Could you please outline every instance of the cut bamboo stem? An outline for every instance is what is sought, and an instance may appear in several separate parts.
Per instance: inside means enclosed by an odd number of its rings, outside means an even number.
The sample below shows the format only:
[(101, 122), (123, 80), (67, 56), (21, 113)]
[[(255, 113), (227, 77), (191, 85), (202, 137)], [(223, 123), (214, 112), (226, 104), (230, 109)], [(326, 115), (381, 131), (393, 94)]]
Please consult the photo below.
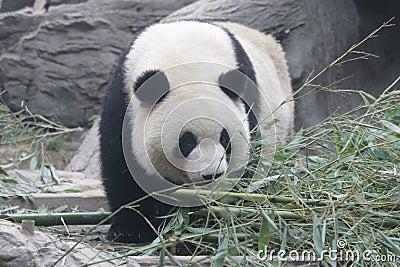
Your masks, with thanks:
[[(177, 197), (208, 197), (212, 196), (214, 199), (224, 197), (239, 199), (260, 203), (266, 202), (279, 203), (296, 203), (296, 201), (291, 197), (274, 196), (270, 196), (262, 194), (246, 193), (224, 192), (217, 192), (219, 191), (214, 192), (206, 190), (181, 189), (180, 189), (171, 194)], [(303, 200), (302, 202), (310, 205), (323, 206), (327, 206), (332, 205), (332, 202), (327, 201), (323, 200)]]
[[(259, 212), (260, 211), (253, 209), (238, 208), (226, 207), (209, 207), (206, 209), (201, 209), (197, 211), (194, 212), (195, 215), (205, 216), (210, 213), (223, 217), (227, 214), (234, 216), (242, 215), (247, 216), (245, 215), (258, 214)], [(282, 219), (291, 220), (305, 220), (305, 218), (292, 212), (286, 211), (270, 211), (266, 213), (268, 213), (272, 215), (274, 214), (282, 218)]]
[(112, 212), (78, 212), (76, 213), (58, 213), (36, 214), (12, 214), (0, 215), (0, 219), (10, 219), (15, 222), (20, 223), (24, 220), (31, 220), (35, 221), (35, 226), (43, 226), (64, 225), (61, 219), (62, 217), (66, 225), (95, 225), (110, 216)]

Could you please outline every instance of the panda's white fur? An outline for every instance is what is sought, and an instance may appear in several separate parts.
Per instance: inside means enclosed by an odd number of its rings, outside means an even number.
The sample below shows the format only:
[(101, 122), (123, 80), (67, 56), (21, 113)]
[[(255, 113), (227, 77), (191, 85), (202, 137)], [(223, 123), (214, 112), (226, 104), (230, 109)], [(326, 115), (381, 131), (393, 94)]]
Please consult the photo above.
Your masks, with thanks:
[[(148, 197), (149, 191), (145, 191), (133, 177), (138, 175), (142, 179), (153, 179), (155, 172), (174, 183), (196, 182), (215, 178), (219, 175), (227, 173), (239, 166), (245, 166), (248, 156), (252, 135), (249, 130), (257, 123), (266, 143), (273, 143), (278, 140), (283, 140), (293, 129), (293, 102), (284, 102), (291, 94), (290, 80), (282, 48), (272, 37), (238, 24), (225, 22), (211, 23), (195, 21), (179, 21), (150, 26), (140, 33), (122, 57), (103, 98), (103, 109), (99, 127), (101, 172), (106, 193), (113, 213), (122, 206), (140, 200), (137, 209), (140, 214), (130, 209), (122, 209), (112, 217), (112, 224), (108, 234), (108, 239), (123, 242), (146, 242), (154, 239), (155, 233), (142, 216), (146, 216), (156, 228), (161, 222), (158, 216), (167, 214), (171, 206), (156, 199)], [(167, 94), (155, 105), (146, 102), (148, 99), (136, 91), (136, 85), (155, 75), (159, 69), (168, 81)], [(221, 77), (232, 69), (238, 69), (258, 85), (258, 89), (247, 84), (240, 98), (226, 90), (226, 86), (218, 86)], [(181, 134), (189, 133), (197, 137), (196, 146), (178, 156)], [(222, 140), (223, 126), (232, 142), (231, 154)], [(127, 159), (124, 148), (125, 141), (123, 135), (126, 129), (132, 158)], [(243, 104), (246, 94), (251, 96), (252, 106)], [(137, 173), (130, 173), (128, 164), (132, 159)], [(266, 127), (275, 118), (280, 119), (274, 127)], [(158, 186), (159, 179), (151, 185)], [(258, 121), (253, 118), (255, 113)]]
[[(161, 24), (156, 24), (149, 27), (135, 40), (126, 57), (125, 69), (126, 77), (126, 88), (131, 95), (133, 94), (132, 89), (137, 78), (145, 71), (149, 69), (159, 69), (164, 70), (176, 65), (188, 62), (208, 62), (219, 63), (227, 66), (236, 67), (236, 62), (233, 53), (233, 48), (229, 45), (231, 42), (228, 35), (221, 29), (210, 24), (193, 21), (181, 21), (177, 22)], [(216, 74), (205, 71), (198, 72), (194, 71), (187, 71), (184, 76), (189, 82), (196, 79), (190, 75), (197, 77), (201, 74), (206, 75), (210, 74), (214, 75)], [(181, 77), (170, 75), (168, 79), (172, 88), (177, 84), (176, 80), (181, 81)]]
[[(133, 127), (139, 129), (133, 137), (132, 144), (137, 159), (148, 172), (153, 174), (157, 172), (176, 183), (195, 182), (203, 181), (202, 175), (210, 175), (214, 173), (224, 173), (228, 171), (224, 148), (219, 144), (219, 140), (222, 127), (215, 121), (232, 128), (227, 131), (233, 132), (238, 131), (232, 139), (234, 150), (232, 154), (241, 155), (230, 159), (230, 166), (237, 166), (244, 163), (243, 160), (247, 158), (247, 152), (249, 148), (248, 141), (250, 137), (245, 110), (241, 103), (235, 103), (217, 87), (213, 85), (196, 84), (190, 86), (190, 90), (185, 86), (172, 90), (164, 104), (158, 106), (147, 116), (147, 111), (143, 106), (134, 116)], [(193, 132), (199, 140), (204, 140), (189, 155), (181, 164), (179, 159), (173, 157), (177, 144), (179, 133), (187, 130)], [(207, 118), (200, 118), (190, 121), (194, 117), (201, 116)], [(146, 132), (146, 136), (142, 136), (143, 128)], [(196, 99), (193, 104), (191, 103), (191, 99)], [(207, 155), (212, 153), (212, 159)], [(185, 122), (189, 122), (181, 129)], [(164, 154), (172, 156), (167, 158)], [(210, 118), (216, 119), (213, 122)], [(157, 167), (156, 171), (153, 166)]]
[[(250, 137), (244, 104), (240, 101), (233, 101), (216, 85), (193, 84), (176, 88), (168, 93), (167, 99), (153, 109), (152, 105), (144, 105), (136, 99), (133, 91), (134, 83), (143, 72), (150, 69), (165, 70), (171, 89), (186, 82), (201, 80), (218, 83), (218, 78), (224, 69), (218, 65), (234, 68), (238, 67), (232, 42), (225, 30), (212, 24), (193, 21), (180, 21), (171, 23), (153, 25), (145, 30), (135, 41), (126, 57), (125, 68), (125, 89), (134, 100), (131, 109), (134, 134), (132, 138), (133, 150), (138, 161), (149, 173), (158, 173), (178, 183), (202, 181), (202, 176), (217, 173), (226, 173), (247, 159)], [(237, 134), (234, 144), (236, 159), (230, 158), (229, 170), (223, 146), (210, 147), (205, 144), (197, 147), (189, 156), (187, 160), (192, 161), (202, 155), (201, 160), (212, 163), (207, 166), (199, 160), (195, 162), (204, 168), (199, 172), (194, 164), (189, 172), (179, 170), (188, 166), (173, 160), (173, 156), (166, 158), (165, 153), (173, 155), (181, 125), (173, 122), (169, 124), (161, 146), (161, 130), (165, 125), (166, 116), (180, 103), (198, 97), (206, 97), (223, 103), (242, 121), (242, 126), (232, 127), (242, 129)], [(234, 23), (216, 23), (220, 26), (229, 30), (241, 44), (253, 65), (260, 91), (260, 99), (263, 94), (268, 102), (259, 106), (260, 123), (268, 123), (275, 117), (280, 118), (277, 127), (264, 132), (265, 136), (275, 142), (275, 133), (284, 137), (291, 130), (293, 122), (293, 103), (288, 103), (281, 107), (271, 117), (271, 111), (277, 108), (291, 93), (290, 82), (282, 49), (272, 37)], [(185, 126), (197, 134), (199, 138), (210, 138), (217, 144), (222, 128), (206, 119)], [(230, 125), (232, 120), (228, 112), (221, 113), (221, 106), (206, 104), (204, 105), (192, 105), (190, 110), (183, 109), (176, 117), (182, 119), (185, 114), (201, 114), (206, 106), (210, 112), (210, 116), (214, 116), (225, 125)], [(215, 69), (202, 69), (201, 63), (197, 68), (183, 70), (185, 72), (170, 70), (175, 66), (190, 62), (204, 62), (215, 63)]]

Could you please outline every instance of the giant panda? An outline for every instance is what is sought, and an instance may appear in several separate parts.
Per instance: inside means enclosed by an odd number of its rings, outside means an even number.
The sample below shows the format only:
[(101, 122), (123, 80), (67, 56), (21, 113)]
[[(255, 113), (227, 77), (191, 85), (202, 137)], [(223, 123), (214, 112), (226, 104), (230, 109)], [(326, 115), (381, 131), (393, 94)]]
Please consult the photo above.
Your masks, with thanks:
[[(273, 37), (235, 23), (225, 22), (185, 21), (159, 23), (146, 28), (136, 36), (121, 58), (104, 96), (99, 132), (101, 173), (105, 189), (112, 211), (121, 210), (113, 216), (108, 234), (108, 240), (139, 243), (148, 242), (156, 237), (155, 229), (160, 225), (160, 216), (167, 214), (175, 204), (149, 195), (148, 189), (141, 184), (146, 182), (156, 189), (163, 180), (178, 185), (200, 182), (213, 182), (239, 169), (248, 158), (255, 127), (262, 133), (263, 140), (271, 144), (284, 139), (293, 129), (293, 102), (287, 101), (292, 93), (289, 75), (282, 48)], [(135, 200), (132, 208), (119, 208)], [(266, 127), (271, 121), (275, 121), (275, 127)]]

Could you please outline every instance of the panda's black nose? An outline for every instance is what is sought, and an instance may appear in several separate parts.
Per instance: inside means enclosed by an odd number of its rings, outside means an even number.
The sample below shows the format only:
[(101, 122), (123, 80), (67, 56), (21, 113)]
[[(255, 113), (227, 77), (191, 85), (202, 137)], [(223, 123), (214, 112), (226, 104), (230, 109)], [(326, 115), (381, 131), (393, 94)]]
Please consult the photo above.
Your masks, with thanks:
[(209, 180), (216, 179), (224, 174), (223, 172), (219, 173), (218, 173), (214, 175), (210, 174), (212, 175), (202, 175), (202, 176), (205, 180)]

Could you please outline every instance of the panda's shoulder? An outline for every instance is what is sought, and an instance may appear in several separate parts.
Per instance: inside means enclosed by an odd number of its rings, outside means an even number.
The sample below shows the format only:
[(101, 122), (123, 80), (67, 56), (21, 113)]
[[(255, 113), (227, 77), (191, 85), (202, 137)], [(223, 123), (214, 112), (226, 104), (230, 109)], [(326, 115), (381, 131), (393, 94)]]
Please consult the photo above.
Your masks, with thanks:
[(225, 29), (229, 32), (233, 34), (237, 39), (247, 40), (247, 42), (251, 42), (257, 44), (258, 46), (262, 46), (268, 50), (266, 51), (275, 51), (278, 53), (283, 53), (282, 47), (276, 39), (272, 35), (264, 33), (255, 29), (236, 23), (230, 22), (216, 22), (215, 24)]
[(259, 58), (265, 58), (265, 55), (269, 57), (274, 65), (281, 81), (285, 84), (285, 90), (291, 91), (287, 63), (283, 49), (281, 45), (273, 36), (248, 27), (243, 25), (231, 22), (218, 22), (217, 25), (224, 28), (235, 36), (238, 40), (244, 47), (247, 52), (251, 53)]

